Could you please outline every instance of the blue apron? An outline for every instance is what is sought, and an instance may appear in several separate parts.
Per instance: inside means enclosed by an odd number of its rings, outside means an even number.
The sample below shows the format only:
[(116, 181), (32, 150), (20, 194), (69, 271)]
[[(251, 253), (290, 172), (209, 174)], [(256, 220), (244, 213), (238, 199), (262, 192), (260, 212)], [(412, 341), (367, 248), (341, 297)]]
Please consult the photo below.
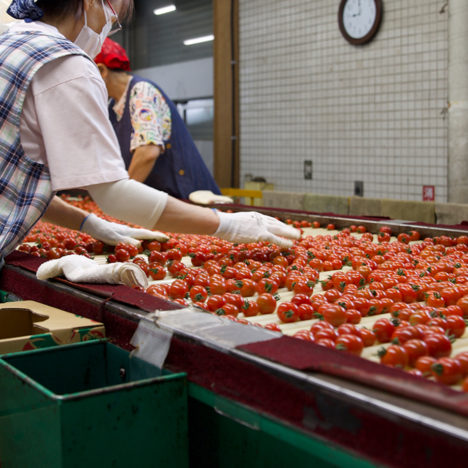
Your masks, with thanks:
[(167, 96), (157, 85), (150, 81), (133, 75), (129, 86), (123, 115), (119, 122), (113, 109), (114, 101), (109, 105), (109, 115), (120, 145), (122, 156), (128, 170), (132, 157), (130, 146), (131, 138), (133, 131), (130, 114), (129, 105), (131, 90), (135, 84), (141, 81), (149, 82), (159, 90), (165, 99), (170, 109), (172, 122), (170, 140), (164, 141), (165, 151), (158, 157), (152, 170), (145, 182), (145, 184), (169, 194), (180, 199), (187, 199), (190, 193), (197, 190), (210, 190), (214, 193), (220, 194), (220, 190), (206, 166), (173, 102)]

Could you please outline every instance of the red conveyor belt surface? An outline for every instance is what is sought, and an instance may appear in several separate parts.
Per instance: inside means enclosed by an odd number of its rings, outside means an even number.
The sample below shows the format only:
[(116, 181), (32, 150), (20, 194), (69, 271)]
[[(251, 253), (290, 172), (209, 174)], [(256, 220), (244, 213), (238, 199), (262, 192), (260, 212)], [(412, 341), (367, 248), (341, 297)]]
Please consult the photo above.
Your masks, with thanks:
[[(386, 367), (367, 360), (290, 337), (284, 336), (274, 340), (246, 345), (239, 349), (301, 371), (310, 371), (337, 376), (352, 381), (363, 383), (369, 386), (441, 407), (462, 415), (468, 416), (468, 394), (460, 392), (426, 379), (411, 375), (398, 369)], [(122, 285), (104, 285), (73, 283), (65, 279), (58, 278), (54, 280), (80, 290), (95, 294), (107, 300), (111, 299), (146, 311), (179, 309), (181, 306), (130, 288)], [(34, 272), (46, 260), (16, 251), (7, 258), (7, 263)], [(26, 299), (37, 297), (31, 289), (43, 287), (40, 281), (36, 281), (26, 287), (21, 296)], [(90, 318), (102, 321), (106, 303), (96, 312), (91, 312)], [(58, 305), (66, 309), (70, 307), (68, 299), (64, 299), (63, 303), (59, 300)], [(120, 343), (127, 347), (128, 343)]]

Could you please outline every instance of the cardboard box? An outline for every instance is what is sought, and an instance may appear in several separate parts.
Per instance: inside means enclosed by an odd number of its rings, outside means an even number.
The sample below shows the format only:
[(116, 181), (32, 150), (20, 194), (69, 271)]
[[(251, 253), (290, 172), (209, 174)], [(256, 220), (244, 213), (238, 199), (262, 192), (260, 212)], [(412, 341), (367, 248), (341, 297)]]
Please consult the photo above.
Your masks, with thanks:
[(33, 301), (20, 301), (0, 304), (0, 354), (59, 345), (104, 338), (106, 333), (103, 324)]

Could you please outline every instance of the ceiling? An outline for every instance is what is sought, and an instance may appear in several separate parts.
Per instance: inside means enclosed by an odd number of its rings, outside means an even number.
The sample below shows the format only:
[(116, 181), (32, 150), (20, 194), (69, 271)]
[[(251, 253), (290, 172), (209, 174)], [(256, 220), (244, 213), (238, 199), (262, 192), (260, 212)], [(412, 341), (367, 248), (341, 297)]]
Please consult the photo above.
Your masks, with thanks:
[[(132, 21), (117, 40), (123, 44), (127, 50), (132, 64), (132, 69), (140, 69), (209, 57), (213, 56), (213, 43), (211, 42), (189, 46), (183, 44), (184, 40), (208, 35), (213, 33), (213, 21), (212, 0), (135, 0), (135, 13)], [(176, 5), (177, 11), (159, 16), (153, 15), (153, 10), (172, 3)]]

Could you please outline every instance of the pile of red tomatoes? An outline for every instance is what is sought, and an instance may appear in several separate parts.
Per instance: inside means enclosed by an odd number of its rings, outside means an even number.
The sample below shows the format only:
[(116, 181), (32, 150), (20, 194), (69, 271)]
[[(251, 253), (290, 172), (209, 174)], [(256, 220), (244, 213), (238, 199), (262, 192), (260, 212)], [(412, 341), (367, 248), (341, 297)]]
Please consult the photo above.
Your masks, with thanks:
[[(209, 236), (169, 234), (168, 242), (144, 241), (140, 249), (123, 243), (111, 248), (83, 234), (40, 223), (32, 231), (19, 249), (34, 255), (55, 258), (70, 254), (105, 255), (108, 262), (132, 261), (142, 268), (153, 283), (146, 289), (147, 293), (183, 304), (193, 304), (210, 312), (244, 322), (257, 315), (276, 314), (264, 327), (279, 331), (286, 324), (298, 322), (295, 337), (361, 356), (366, 348), (375, 350), (383, 364), (399, 367), (418, 375), (427, 376), (447, 385), (459, 384), (468, 392), (468, 337), (464, 338), (468, 309), (468, 236), (420, 239), (416, 231), (400, 234), (397, 239), (391, 238), (390, 228), (383, 228), (376, 239), (361, 226), (351, 226), (336, 234), (329, 233), (303, 237), (290, 249), (283, 249), (267, 243), (235, 244)], [(73, 203), (106, 218), (90, 200), (84, 199)], [(311, 227), (311, 222), (290, 221), (300, 229)], [(281, 294), (289, 298), (285, 301), (281, 299)]]

